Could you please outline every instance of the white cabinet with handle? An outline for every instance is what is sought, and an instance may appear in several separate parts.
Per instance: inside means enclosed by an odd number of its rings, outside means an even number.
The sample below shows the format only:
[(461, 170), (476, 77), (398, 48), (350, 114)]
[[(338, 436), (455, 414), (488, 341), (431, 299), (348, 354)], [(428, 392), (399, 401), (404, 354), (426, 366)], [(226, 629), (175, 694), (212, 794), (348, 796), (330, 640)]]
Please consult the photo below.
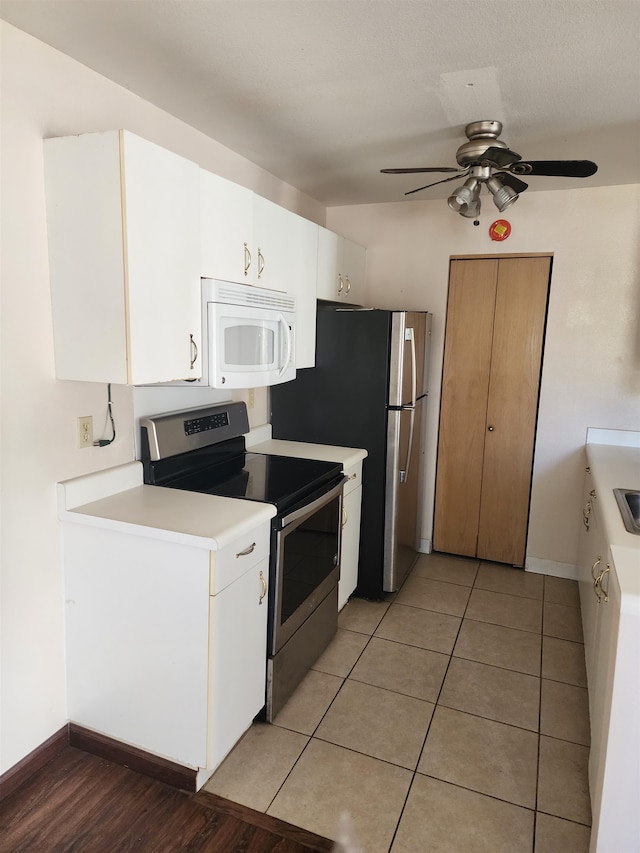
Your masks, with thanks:
[(127, 131), (120, 130), (49, 139), (44, 142), (45, 180), (56, 375), (60, 379), (139, 384), (198, 378), (201, 374), (198, 352), (200, 343), (199, 220), (199, 166)]
[[(270, 524), (262, 506), (245, 508), (246, 502), (187, 493), (176, 510), (170, 489), (145, 486), (87, 505), (63, 514), (68, 712), (72, 723), (195, 770), (201, 786), (233, 747), (265, 703)], [(240, 520), (245, 530), (218, 550), (209, 550), (201, 534), (215, 527), (214, 515)], [(199, 520), (184, 517), (184, 501), (195, 508), (203, 505), (203, 497), (213, 509)], [(149, 513), (156, 513), (156, 524), (172, 516), (184, 531), (149, 527)]]
[(589, 762), (589, 778), (592, 812), (590, 853), (617, 853), (621, 851), (640, 851), (640, 825), (637, 808), (640, 789), (640, 735), (637, 722), (640, 711), (640, 668), (637, 663), (640, 642), (640, 539), (625, 530), (613, 493), (622, 483), (625, 487), (640, 489), (640, 455), (636, 447), (587, 444), (589, 467), (586, 474), (579, 545), (579, 581), (589, 698), (591, 740)]
[(287, 210), (255, 194), (246, 188), (205, 170), (200, 171), (200, 276), (279, 290), (287, 290)]
[(362, 304), (364, 297), (364, 287), (366, 250), (361, 246), (325, 228), (320, 228), (318, 243), (318, 265), (317, 298), (330, 301), (343, 301), (349, 304)]

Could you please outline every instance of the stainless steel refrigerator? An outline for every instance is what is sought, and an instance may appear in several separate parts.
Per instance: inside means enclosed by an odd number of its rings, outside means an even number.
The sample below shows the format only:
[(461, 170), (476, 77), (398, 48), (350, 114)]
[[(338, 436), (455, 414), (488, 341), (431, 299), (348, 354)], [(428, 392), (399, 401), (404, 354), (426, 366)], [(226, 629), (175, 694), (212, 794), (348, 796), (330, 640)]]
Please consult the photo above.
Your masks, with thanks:
[(419, 534), (417, 522), (419, 481), (424, 415), (427, 399), (427, 368), (432, 315), (427, 312), (412, 312), (343, 307), (318, 303), (316, 367), (298, 371), (296, 380), (270, 388), (271, 418), (274, 438), (365, 448), (369, 453), (363, 464), (363, 492), (357, 596), (375, 598), (398, 589), (415, 559)]

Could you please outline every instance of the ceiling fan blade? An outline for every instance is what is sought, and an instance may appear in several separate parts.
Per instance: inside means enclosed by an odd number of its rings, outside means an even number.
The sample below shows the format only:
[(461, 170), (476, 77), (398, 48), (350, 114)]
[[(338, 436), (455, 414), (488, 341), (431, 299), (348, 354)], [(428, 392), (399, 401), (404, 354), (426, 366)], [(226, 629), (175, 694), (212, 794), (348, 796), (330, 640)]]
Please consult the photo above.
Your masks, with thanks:
[(381, 173), (390, 174), (406, 174), (419, 173), (442, 172), (442, 173), (449, 172), (459, 172), (458, 168), (446, 167), (420, 167), (418, 168), (396, 168), (380, 169)]
[(564, 160), (554, 161), (550, 160), (548, 161), (522, 161), (514, 164), (508, 169), (512, 174), (523, 175), (533, 175), (563, 177), (571, 177), (582, 178), (591, 176), (596, 172), (598, 167), (594, 162), (586, 160)]
[(496, 146), (493, 146), (486, 149), (486, 150), (479, 159), (483, 163), (488, 163), (498, 168), (503, 168), (522, 160), (520, 155), (508, 149), (504, 149)]
[(412, 194), (433, 186), (443, 183), (455, 180), (461, 177), (465, 177), (468, 173), (469, 170), (466, 170), (455, 175), (415, 189), (407, 192), (404, 194), (407, 195)]
[(512, 188), (518, 193), (522, 193), (528, 188), (528, 184), (511, 174), (507, 172), (501, 172), (499, 175), (500, 179), (503, 184)]

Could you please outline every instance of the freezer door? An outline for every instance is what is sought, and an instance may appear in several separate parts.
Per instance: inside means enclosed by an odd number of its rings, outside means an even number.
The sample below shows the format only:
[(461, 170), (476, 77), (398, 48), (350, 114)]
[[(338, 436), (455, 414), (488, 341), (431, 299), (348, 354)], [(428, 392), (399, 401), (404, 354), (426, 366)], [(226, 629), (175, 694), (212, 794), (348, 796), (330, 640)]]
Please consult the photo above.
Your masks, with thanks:
[(400, 406), (415, 405), (415, 400), (426, 393), (426, 372), (425, 367), (428, 337), (427, 332), (430, 325), (431, 316), (425, 312), (393, 312), (390, 349), (389, 406), (393, 407)]
[(387, 459), (385, 509), (385, 547), (383, 573), (383, 589), (387, 592), (394, 592), (400, 587), (417, 556), (417, 544), (418, 486), (421, 454), (420, 450), (423, 412), (426, 400), (421, 398), (415, 407), (388, 411)]

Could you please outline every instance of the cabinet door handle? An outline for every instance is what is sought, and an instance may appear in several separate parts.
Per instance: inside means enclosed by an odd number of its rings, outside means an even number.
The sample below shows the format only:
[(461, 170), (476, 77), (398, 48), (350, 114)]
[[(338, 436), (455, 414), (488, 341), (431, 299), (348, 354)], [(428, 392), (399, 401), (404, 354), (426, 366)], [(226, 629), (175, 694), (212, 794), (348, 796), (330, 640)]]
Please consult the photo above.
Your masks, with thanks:
[(591, 569), (591, 575), (594, 582), (598, 579), (594, 572), (599, 567), (601, 560), (601, 559), (600, 555), (594, 563)]
[(260, 248), (258, 248), (258, 273), (257, 277), (260, 279), (264, 270), (265, 264), (265, 260)]
[(487, 427), (489, 432), (493, 432), (494, 431), (494, 427), (495, 426), (491, 425)]
[(262, 587), (262, 591), (259, 600), (259, 605), (261, 605), (267, 593), (267, 584), (266, 580), (262, 571), (259, 571), (259, 578), (261, 582)]
[(344, 283), (343, 278), (341, 274), (338, 274), (338, 280), (339, 284), (338, 289), (338, 293), (342, 293), (342, 292), (344, 288)]
[(348, 478), (349, 481), (356, 479), (357, 479), (357, 473), (352, 473)]
[(244, 248), (244, 275), (246, 276), (248, 275), (248, 271), (252, 263), (252, 259), (250, 251), (246, 242), (243, 244)]
[(192, 356), (190, 363), (190, 369), (193, 369), (196, 361), (198, 357), (198, 348), (193, 336), (193, 334), (190, 334), (190, 340)]
[(236, 559), (237, 558), (251, 554), (254, 550), (256, 546), (256, 542), (253, 542), (252, 544), (243, 550), (235, 554)]
[(583, 509), (583, 523), (587, 531), (589, 530), (590, 526), (591, 502), (588, 500)]
[(343, 505), (342, 514), (342, 527), (343, 529), (346, 525), (348, 521), (348, 514), (346, 509)]
[(345, 277), (346, 285), (346, 294), (350, 294), (349, 293), (351, 289), (351, 283), (349, 278), (348, 275)]
[(604, 588), (603, 583), (604, 578), (610, 571), (610, 564), (607, 563), (606, 567), (602, 572), (599, 577), (599, 587), (602, 593), (602, 599), (605, 603), (608, 602), (608, 584), (606, 589)]

